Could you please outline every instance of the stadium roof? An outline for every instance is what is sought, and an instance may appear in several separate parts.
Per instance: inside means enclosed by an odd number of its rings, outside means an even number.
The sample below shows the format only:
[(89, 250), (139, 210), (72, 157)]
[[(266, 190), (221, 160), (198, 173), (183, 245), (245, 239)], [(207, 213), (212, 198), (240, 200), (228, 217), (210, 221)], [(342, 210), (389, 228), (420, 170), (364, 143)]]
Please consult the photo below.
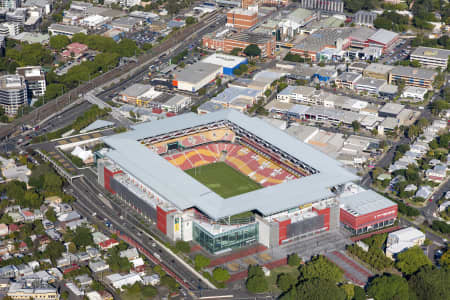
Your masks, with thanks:
[[(305, 204), (315, 202), (333, 196), (330, 188), (359, 178), (343, 168), (340, 163), (308, 145), (301, 142), (258, 118), (251, 118), (234, 110), (222, 110), (216, 112), (200, 115), (189, 113), (170, 118), (137, 125), (131, 131), (103, 138), (104, 142), (113, 149), (104, 154), (131, 175), (155, 191), (162, 197), (181, 210), (195, 207), (213, 219), (218, 219), (247, 211), (256, 210), (265, 215), (269, 215)], [(245, 129), (253, 134), (293, 156), (319, 171), (318, 173), (229, 198), (224, 199), (202, 184), (139, 142), (141, 139), (222, 121), (228, 121)]]

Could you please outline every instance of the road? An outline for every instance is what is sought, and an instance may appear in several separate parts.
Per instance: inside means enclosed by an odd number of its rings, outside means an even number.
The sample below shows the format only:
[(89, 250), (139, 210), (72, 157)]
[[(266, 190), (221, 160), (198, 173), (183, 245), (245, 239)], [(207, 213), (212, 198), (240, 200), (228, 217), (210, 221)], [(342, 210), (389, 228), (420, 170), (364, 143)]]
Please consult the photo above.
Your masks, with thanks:
[[(176, 260), (173, 256), (158, 245), (154, 246), (154, 240), (144, 233), (144, 230), (148, 230), (148, 226), (144, 227), (133, 215), (130, 215), (125, 206), (120, 206), (111, 200), (107, 203), (111, 205), (104, 204), (107, 196), (104, 196), (101, 188), (95, 184), (96, 180), (95, 175), (88, 178), (84, 179), (83, 178), (77, 179), (72, 182), (73, 192), (77, 199), (76, 205), (83, 206), (91, 212), (96, 212), (98, 218), (102, 221), (106, 219), (110, 221), (114, 229), (118, 230), (141, 244), (145, 249), (151, 253), (158, 253), (165, 265), (188, 284), (193, 291), (199, 288), (206, 289), (210, 288), (205, 283), (183, 265)], [(85, 174), (92, 171), (86, 170)]]
[(80, 97), (99, 86), (103, 85), (127, 74), (133, 74), (137, 69), (140, 70), (142, 66), (147, 67), (146, 64), (152, 59), (167, 51), (181, 42), (186, 40), (192, 36), (197, 36), (200, 29), (204, 28), (204, 26), (216, 22), (216, 17), (220, 12), (216, 11), (211, 13), (198, 23), (177, 31), (172, 34), (171, 38), (166, 40), (162, 43), (152, 49), (151, 52), (141, 55), (136, 62), (131, 62), (125, 65), (120, 66), (93, 79), (80, 85), (52, 101), (48, 102), (40, 107), (35, 109), (29, 113), (15, 120), (11, 123), (0, 128), (0, 139), (4, 139), (12, 135), (18, 131), (23, 124), (28, 124), (33, 126), (42, 120), (60, 110), (71, 103), (75, 101)]

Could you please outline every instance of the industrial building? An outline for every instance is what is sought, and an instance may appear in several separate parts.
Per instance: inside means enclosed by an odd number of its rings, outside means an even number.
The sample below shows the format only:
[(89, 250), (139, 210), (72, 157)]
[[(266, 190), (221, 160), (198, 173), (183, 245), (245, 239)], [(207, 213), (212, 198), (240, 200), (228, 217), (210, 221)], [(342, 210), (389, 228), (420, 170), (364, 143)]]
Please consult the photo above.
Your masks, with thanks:
[(244, 49), (248, 46), (252, 44), (256, 44), (261, 50), (261, 56), (271, 58), (275, 57), (276, 40), (275, 36), (263, 33), (258, 33), (246, 31), (241, 32), (228, 34), (229, 33), (214, 33), (205, 35), (202, 40), (202, 46), (212, 50), (223, 51), (229, 54), (234, 48)]
[(415, 60), (419, 62), (423, 66), (433, 68), (441, 68), (443, 71), (447, 68), (449, 56), (450, 56), (450, 50), (434, 48), (426, 47), (419, 47), (413, 51), (410, 56), (410, 62)]
[(223, 67), (219, 65), (203, 62), (199, 62), (193, 65), (189, 65), (183, 69), (177, 71), (172, 74), (174, 78), (172, 82), (173, 86), (179, 89), (195, 93), (200, 89), (209, 83), (215, 80), (218, 75), (222, 74)]
[(399, 37), (397, 33), (381, 29), (376, 30), (365, 27), (356, 28), (356, 27), (348, 28), (331, 28), (321, 29), (314, 32), (292, 48), (290, 52), (300, 55), (307, 58), (311, 58), (314, 62), (323, 59), (339, 59), (347, 55), (346, 50), (349, 56), (356, 56), (367, 59), (379, 57), (383, 53), (397, 41)]
[(305, 0), (301, 1), (301, 7), (307, 9), (318, 10), (331, 13), (343, 13), (344, 11), (344, 1), (340, 0), (323, 1), (319, 0)]
[[(227, 109), (200, 115), (187, 114), (134, 126), (131, 131), (103, 138), (106, 149), (97, 154), (98, 182), (109, 191), (128, 203), (145, 217), (153, 220), (161, 232), (172, 240), (194, 241), (211, 253), (217, 254), (258, 243), (268, 247), (276, 247), (294, 240), (339, 228), (340, 213), (353, 207), (351, 199), (346, 199), (347, 208), (340, 206), (339, 197), (344, 185), (359, 178), (346, 170), (336, 161), (260, 119), (248, 117), (234, 110)], [(222, 161), (261, 185), (260, 189), (224, 198), (183, 171)], [(374, 198), (363, 197), (365, 203), (364, 214), (380, 216), (380, 211), (389, 207), (389, 218), (378, 219), (365, 229), (381, 227), (396, 216), (396, 205), (384, 197)], [(353, 223), (346, 225), (357, 232), (361, 227), (351, 227)], [(353, 201), (362, 202), (356, 194)], [(245, 212), (247, 217), (235, 217)]]
[(87, 34), (87, 29), (80, 27), (76, 26), (59, 24), (53, 23), (48, 28), (48, 32), (52, 35), (65, 35), (71, 38), (74, 34), (78, 33), (82, 33)]
[(215, 53), (211, 55), (202, 60), (202, 62), (216, 65), (221, 66), (222, 66), (222, 74), (225, 75), (233, 76), (233, 72), (234, 70), (239, 68), (242, 64), (247, 64), (248, 62), (247, 58), (243, 57), (228, 55), (219, 53)]

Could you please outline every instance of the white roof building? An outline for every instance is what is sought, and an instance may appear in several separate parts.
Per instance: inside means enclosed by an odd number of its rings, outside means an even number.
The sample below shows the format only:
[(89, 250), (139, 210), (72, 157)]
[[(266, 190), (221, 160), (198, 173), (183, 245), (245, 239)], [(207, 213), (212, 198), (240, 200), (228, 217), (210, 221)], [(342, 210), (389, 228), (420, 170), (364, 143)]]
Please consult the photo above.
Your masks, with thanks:
[(135, 273), (130, 273), (125, 275), (121, 275), (121, 274), (116, 273), (106, 276), (106, 279), (116, 288), (121, 290), (121, 288), (125, 285), (132, 285), (137, 282), (142, 282), (141, 276)]

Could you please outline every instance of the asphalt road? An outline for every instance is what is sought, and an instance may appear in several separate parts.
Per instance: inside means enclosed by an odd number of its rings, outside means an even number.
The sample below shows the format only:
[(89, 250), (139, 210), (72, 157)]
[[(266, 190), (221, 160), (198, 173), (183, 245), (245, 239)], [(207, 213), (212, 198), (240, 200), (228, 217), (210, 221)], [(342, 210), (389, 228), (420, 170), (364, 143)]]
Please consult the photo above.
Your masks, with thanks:
[(73, 181), (71, 185), (78, 202), (87, 209), (92, 212), (96, 212), (100, 221), (107, 219), (112, 224), (113, 228), (119, 230), (123, 233), (141, 244), (145, 249), (151, 253), (157, 253), (166, 266), (170, 268), (173, 272), (181, 278), (194, 290), (201, 288), (206, 290), (208, 286), (182, 264), (176, 261), (172, 255), (157, 245), (153, 246), (153, 239), (144, 233), (143, 225), (133, 216), (128, 213), (125, 207), (121, 207), (114, 202), (110, 201), (111, 207), (104, 202), (106, 197), (98, 195), (103, 195), (100, 187), (97, 187), (92, 178), (80, 178)]
[(84, 83), (68, 92), (23, 116), (15, 120), (11, 123), (0, 128), (0, 139), (5, 139), (18, 131), (23, 124), (28, 124), (32, 126), (45, 118), (62, 109), (69, 104), (75, 101), (89, 91), (114, 80), (130, 72), (135, 72), (135, 69), (147, 64), (152, 59), (167, 51), (176, 45), (192, 36), (197, 36), (199, 30), (211, 22), (216, 22), (216, 15), (220, 12), (216, 11), (206, 17), (198, 23), (176, 32), (168, 39), (159, 45), (153, 48), (150, 52), (140, 56), (137, 62), (131, 62), (125, 65), (120, 66), (93, 79), (88, 82)]

